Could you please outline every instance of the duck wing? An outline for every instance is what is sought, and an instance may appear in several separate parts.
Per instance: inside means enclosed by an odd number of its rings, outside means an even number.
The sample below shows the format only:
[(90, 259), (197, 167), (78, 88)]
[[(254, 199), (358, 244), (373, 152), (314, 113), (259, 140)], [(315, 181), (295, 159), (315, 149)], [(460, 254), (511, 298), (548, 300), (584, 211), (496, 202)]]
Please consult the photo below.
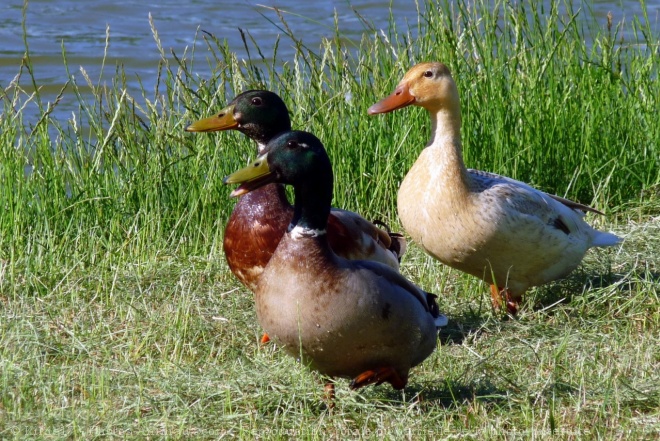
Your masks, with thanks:
[[(522, 225), (531, 225), (535, 222), (541, 222), (557, 231), (561, 231), (568, 236), (579, 237), (583, 240), (587, 240), (588, 246), (613, 246), (618, 244), (623, 240), (614, 234), (597, 230), (593, 228), (584, 221), (585, 211), (589, 211), (601, 214), (598, 210), (569, 200), (540, 191), (522, 182), (495, 174), (470, 169), (476, 186), (476, 192), (491, 193), (485, 200), (498, 200), (504, 213), (508, 213), (510, 219), (516, 219), (521, 222), (515, 232), (519, 238), (523, 230), (520, 229)], [(538, 234), (534, 228), (530, 232), (535, 238)]]
[(592, 207), (555, 195), (540, 191), (525, 183), (514, 179), (493, 173), (474, 169), (468, 169), (468, 173), (472, 174), (473, 176), (478, 177), (496, 180), (500, 180), (504, 182), (508, 182), (512, 184), (526, 189), (530, 191), (540, 193), (551, 198), (572, 209), (573, 210), (578, 210), (584, 212), (592, 212), (600, 215), (604, 215), (604, 213)]
[(382, 229), (355, 213), (350, 211), (333, 208), (328, 219), (328, 240), (331, 248), (337, 255), (350, 260), (366, 260), (380, 262), (398, 271), (401, 256), (406, 249), (405, 239), (399, 233), (391, 233)]
[(399, 288), (417, 299), (429, 313), (433, 316), (436, 327), (442, 327), (448, 325), (448, 318), (439, 312), (439, 308), (435, 300), (437, 296), (431, 293), (426, 292), (407, 279), (401, 274), (382, 264), (372, 261), (354, 261), (350, 264), (357, 269), (367, 270), (376, 275), (383, 278), (393, 287)]

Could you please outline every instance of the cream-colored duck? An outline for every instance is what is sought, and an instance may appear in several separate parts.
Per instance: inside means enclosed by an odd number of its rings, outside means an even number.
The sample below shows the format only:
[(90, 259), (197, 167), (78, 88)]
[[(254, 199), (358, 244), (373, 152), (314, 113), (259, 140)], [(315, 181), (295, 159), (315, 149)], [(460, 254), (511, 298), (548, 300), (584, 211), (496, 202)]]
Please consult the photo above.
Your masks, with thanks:
[(498, 308), (503, 300), (510, 314), (516, 313), (523, 294), (529, 287), (543, 284), (565, 276), (576, 268), (589, 248), (617, 245), (622, 240), (616, 235), (594, 229), (583, 220), (585, 211), (601, 213), (590, 207), (539, 191), (524, 183), (494, 174), (466, 168), (463, 161), (460, 130), (461, 116), (458, 90), (449, 70), (442, 62), (420, 63), (407, 72), (392, 94), (369, 108), (368, 114), (386, 113), (409, 105), (422, 106), (432, 118), (431, 139), (402, 182), (398, 195), (398, 212), (404, 229), (426, 252), (445, 264), (478, 277), (490, 284), (493, 303)]

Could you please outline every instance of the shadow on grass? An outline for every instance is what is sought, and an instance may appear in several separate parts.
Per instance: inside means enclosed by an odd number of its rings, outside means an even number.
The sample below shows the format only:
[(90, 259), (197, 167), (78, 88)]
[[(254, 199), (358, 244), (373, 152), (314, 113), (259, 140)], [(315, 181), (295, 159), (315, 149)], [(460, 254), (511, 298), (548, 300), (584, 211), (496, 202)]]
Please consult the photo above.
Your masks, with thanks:
[(441, 384), (431, 386), (427, 384), (409, 383), (405, 390), (405, 398), (401, 391), (397, 391), (390, 388), (383, 388), (379, 390), (380, 386), (370, 392), (369, 400), (372, 405), (392, 407), (392, 405), (409, 405), (416, 402), (422, 411), (430, 411), (439, 407), (447, 410), (461, 408), (471, 402), (477, 401), (486, 406), (500, 406), (508, 402), (513, 391), (509, 389), (503, 389), (486, 380), (478, 383), (462, 384), (457, 384), (447, 381)]
[[(487, 406), (498, 406), (503, 405), (510, 400), (512, 394), (521, 393), (510, 388), (501, 388), (487, 380), (465, 384), (458, 384), (448, 380), (439, 379), (436, 383), (410, 381), (403, 391), (395, 390), (387, 383), (354, 391), (348, 390), (348, 382), (342, 380), (335, 383), (337, 397), (334, 402), (336, 412), (349, 412), (366, 408), (389, 410), (416, 405), (423, 411), (430, 411), (434, 408), (457, 409), (475, 401)], [(260, 414), (267, 415), (276, 415), (295, 411), (305, 414), (319, 415), (330, 411), (329, 404), (323, 393), (323, 381), (318, 381), (318, 390), (311, 393), (296, 394), (288, 387), (273, 387), (265, 394), (260, 397), (257, 407)]]
[(484, 325), (495, 318), (489, 315), (485, 315), (478, 311), (468, 310), (467, 312), (457, 315), (451, 317), (447, 325), (439, 330), (438, 335), (439, 341), (441, 345), (462, 344), (468, 338), (473, 338), (481, 334), (484, 329)]
[(511, 391), (501, 388), (486, 380), (478, 383), (467, 384), (465, 385), (446, 382), (441, 386), (420, 388), (416, 391), (417, 385), (413, 385), (409, 388), (409, 392), (416, 394), (420, 394), (421, 398), (420, 403), (423, 409), (429, 410), (436, 407), (441, 407), (445, 409), (455, 409), (464, 406), (467, 402), (478, 401), (483, 404), (488, 405), (500, 405), (507, 401)]
[[(436, 409), (455, 410), (477, 403), (487, 408), (508, 407), (513, 402), (529, 401), (532, 406), (539, 402), (555, 400), (564, 397), (574, 395), (579, 392), (579, 386), (561, 381), (548, 382), (542, 390), (531, 390), (511, 384), (496, 384), (488, 378), (484, 378), (466, 383), (449, 379), (439, 379), (438, 381), (410, 382), (403, 391), (394, 390), (387, 384), (372, 386), (356, 391), (348, 391), (348, 383), (342, 380), (336, 383), (337, 397), (334, 410), (340, 413), (369, 409), (392, 410), (416, 405), (423, 412), (430, 412)], [(258, 409), (262, 415), (275, 415), (296, 411), (302, 414), (320, 415), (332, 411), (328, 406), (329, 402), (323, 395), (323, 381), (318, 381), (318, 390), (311, 394), (307, 392), (297, 394), (284, 386), (274, 387), (259, 399)], [(644, 405), (658, 400), (645, 400)]]
[(429, 387), (428, 384), (409, 384), (405, 390), (405, 397), (402, 401), (402, 393), (391, 389), (374, 391), (369, 399), (372, 404), (385, 406), (400, 405), (410, 405), (412, 401), (417, 403), (422, 411), (431, 411), (438, 408), (442, 408), (446, 410), (454, 410), (470, 405), (475, 402), (485, 407), (491, 408), (510, 406), (512, 401), (529, 400), (531, 405), (540, 400), (554, 400), (560, 397), (572, 395), (578, 391), (579, 387), (563, 382), (551, 382), (539, 393), (519, 389), (514, 386), (508, 387), (499, 386), (487, 379), (478, 381), (465, 384), (456, 384), (450, 381)]

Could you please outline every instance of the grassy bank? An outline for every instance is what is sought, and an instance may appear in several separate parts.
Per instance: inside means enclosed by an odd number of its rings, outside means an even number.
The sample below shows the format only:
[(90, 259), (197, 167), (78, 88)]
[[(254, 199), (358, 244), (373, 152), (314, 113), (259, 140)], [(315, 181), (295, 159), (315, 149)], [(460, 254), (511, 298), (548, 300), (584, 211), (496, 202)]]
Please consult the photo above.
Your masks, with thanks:
[[(195, 52), (171, 55), (162, 48), (156, 91), (127, 92), (124, 73), (98, 82), (76, 72), (61, 93), (77, 95), (80, 107), (66, 122), (52, 118), (58, 101), (48, 104), (33, 81), (29, 44), (18, 84), (1, 84), (0, 156), (0, 438), (184, 437), (261, 436), (346, 439), (359, 434), (371, 439), (438, 438), (464, 433), (475, 439), (545, 439), (554, 433), (564, 439), (650, 437), (660, 429), (660, 225), (660, 97), (658, 39), (643, 20), (632, 24), (638, 40), (624, 42), (615, 17), (611, 24), (593, 23), (585, 11), (541, 11), (497, 4), (498, 22), (481, 2), (458, 7), (432, 2), (411, 29), (370, 29), (357, 48), (336, 35), (318, 48), (309, 48), (283, 24), (282, 44), (297, 46), (293, 60), (261, 53), (246, 34), (251, 59), (239, 60), (217, 36), (201, 34)], [(566, 280), (530, 291), (521, 319), (503, 322), (490, 311), (487, 288), (473, 278), (440, 266), (412, 244), (401, 269), (416, 283), (441, 296), (441, 307), (452, 319), (439, 348), (413, 375), (404, 396), (381, 386), (353, 393), (340, 381), (336, 412), (326, 412), (318, 379), (272, 346), (260, 347), (252, 297), (228, 272), (221, 250), (222, 229), (234, 203), (220, 180), (254, 156), (254, 147), (237, 133), (191, 135), (182, 132), (187, 122), (219, 110), (236, 92), (261, 86), (279, 92), (291, 107), (294, 126), (314, 132), (327, 146), (336, 172), (335, 206), (351, 209), (396, 226), (396, 188), (428, 138), (428, 119), (421, 109), (410, 109), (381, 117), (367, 117), (366, 108), (391, 90), (412, 63), (437, 59), (451, 67), (462, 95), (465, 160), (470, 167), (502, 173), (604, 210), (609, 216), (589, 220), (626, 238), (620, 249), (590, 252), (583, 266)], [(194, 67), (201, 63), (216, 66), (212, 77), (199, 78)], [(36, 107), (37, 120), (25, 116)]]

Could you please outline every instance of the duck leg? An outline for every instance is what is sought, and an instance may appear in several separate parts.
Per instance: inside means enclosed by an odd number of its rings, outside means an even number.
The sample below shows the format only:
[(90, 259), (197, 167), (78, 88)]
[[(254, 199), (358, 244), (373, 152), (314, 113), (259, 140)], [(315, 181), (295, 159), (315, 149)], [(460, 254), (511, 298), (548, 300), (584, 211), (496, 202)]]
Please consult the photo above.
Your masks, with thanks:
[(513, 294), (508, 288), (500, 288), (493, 284), (490, 286), (492, 303), (495, 310), (501, 310), (502, 306), (506, 306), (507, 311), (511, 316), (516, 316), (518, 311), (522, 296)]
[(496, 285), (492, 284), (490, 285), (491, 297), (492, 305), (495, 310), (498, 311), (501, 309), (502, 305), (502, 298), (500, 292), (500, 290)]
[(335, 386), (334, 381), (330, 380), (324, 384), (324, 396), (325, 400), (327, 403), (328, 409), (334, 409), (335, 405)]
[(260, 340), (260, 344), (263, 345), (264, 345), (270, 341), (270, 338), (267, 333), (264, 333), (261, 338)]
[(396, 370), (392, 366), (382, 367), (363, 372), (352, 380), (349, 386), (352, 390), (355, 390), (368, 385), (373, 384), (379, 385), (384, 382), (389, 382), (395, 390), (399, 390), (403, 389), (407, 383), (407, 378), (402, 378)]

